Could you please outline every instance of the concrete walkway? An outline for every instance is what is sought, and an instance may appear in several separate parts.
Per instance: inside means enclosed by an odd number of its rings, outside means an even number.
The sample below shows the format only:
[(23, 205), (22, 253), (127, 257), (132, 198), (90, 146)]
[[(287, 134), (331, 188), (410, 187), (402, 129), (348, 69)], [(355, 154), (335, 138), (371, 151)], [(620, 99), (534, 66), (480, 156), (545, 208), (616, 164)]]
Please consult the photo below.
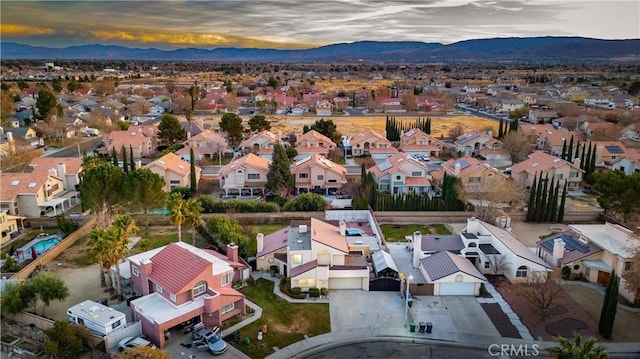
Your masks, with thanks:
[(329, 300), (328, 296), (324, 298), (320, 297), (316, 298), (300, 299), (295, 299), (290, 297), (286, 294), (281, 292), (279, 287), (280, 279), (272, 276), (268, 273), (264, 272), (252, 271), (252, 276), (256, 279), (262, 278), (274, 282), (274, 294), (287, 301), (293, 303), (324, 303), (329, 304)]
[(510, 306), (503, 298), (498, 291), (494, 288), (492, 284), (486, 281), (485, 286), (488, 293), (491, 294), (492, 298), (484, 298), (478, 297), (477, 299), (479, 303), (497, 303), (513, 325), (517, 330), (522, 339), (527, 340), (534, 340), (528, 329), (521, 321), (518, 315), (512, 310)]
[(262, 314), (262, 308), (245, 298), (245, 304), (252, 308), (254, 314), (250, 317), (226, 329), (221, 332), (222, 336), (226, 336), (256, 321), (261, 318)]

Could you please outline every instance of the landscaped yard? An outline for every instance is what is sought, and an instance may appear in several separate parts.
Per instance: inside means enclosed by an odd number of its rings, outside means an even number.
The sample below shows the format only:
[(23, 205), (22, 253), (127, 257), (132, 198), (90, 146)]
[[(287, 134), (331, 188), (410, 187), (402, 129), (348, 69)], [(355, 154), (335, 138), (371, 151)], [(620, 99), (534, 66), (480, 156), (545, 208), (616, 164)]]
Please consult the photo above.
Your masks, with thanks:
[[(240, 290), (249, 299), (264, 309), (261, 318), (240, 330), (241, 338), (249, 337), (250, 344), (239, 343), (236, 347), (252, 358), (263, 358), (274, 352), (273, 347), (283, 348), (289, 345), (304, 339), (304, 335), (313, 336), (331, 332), (329, 304), (306, 304), (290, 303), (273, 294), (274, 283), (264, 279), (259, 279), (255, 282)], [(262, 341), (257, 341), (257, 333), (266, 323), (267, 331)]]
[(444, 224), (423, 225), (417, 224), (381, 224), (380, 226), (386, 241), (394, 242), (395, 241), (405, 241), (405, 236), (412, 235), (415, 231), (419, 231), (423, 234), (451, 234), (451, 233)]
[(266, 235), (270, 234), (288, 226), (288, 224), (256, 224), (252, 225), (245, 225), (245, 233), (249, 234), (250, 240), (248, 250), (248, 256), (255, 256), (257, 252), (257, 243), (256, 236), (258, 233), (262, 233)]

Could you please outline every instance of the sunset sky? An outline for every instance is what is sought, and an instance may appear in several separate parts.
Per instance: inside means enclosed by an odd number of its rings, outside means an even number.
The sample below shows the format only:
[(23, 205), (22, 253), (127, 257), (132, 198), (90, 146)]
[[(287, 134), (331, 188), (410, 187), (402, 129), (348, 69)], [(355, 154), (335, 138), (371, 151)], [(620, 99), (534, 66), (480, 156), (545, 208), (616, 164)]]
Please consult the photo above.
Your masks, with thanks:
[(494, 37), (579, 36), (607, 39), (640, 38), (640, 1), (546, 0), (497, 0), (493, 1), (451, 0), (410, 0), (404, 1), (348, 0), (323, 1), (299, 0), (148, 1), (0, 1), (1, 40), (41, 46), (58, 47), (86, 44), (112, 44), (133, 47), (152, 47), (166, 49), (193, 47), (209, 48), (222, 47), (287, 48), (309, 48), (335, 43), (364, 40), (436, 42), (446, 44), (463, 40)]

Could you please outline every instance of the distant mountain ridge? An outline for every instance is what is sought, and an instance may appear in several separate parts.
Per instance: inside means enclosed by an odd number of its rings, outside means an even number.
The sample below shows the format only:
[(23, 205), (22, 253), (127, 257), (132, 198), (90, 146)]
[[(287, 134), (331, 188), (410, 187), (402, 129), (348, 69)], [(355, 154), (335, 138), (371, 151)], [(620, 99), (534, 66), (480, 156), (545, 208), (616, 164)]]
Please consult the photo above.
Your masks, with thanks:
[(577, 37), (550, 37), (514, 38), (502, 38), (467, 40), (447, 45), (432, 43), (401, 41), (395, 42), (364, 41), (333, 44), (310, 49), (288, 50), (241, 48), (228, 47), (211, 49), (189, 48), (170, 50), (132, 48), (113, 45), (85, 45), (62, 48), (39, 47), (9, 42), (0, 42), (0, 59), (23, 59), (64, 60), (68, 59), (89, 60), (152, 60), (229, 62), (234, 61), (257, 62), (317, 62), (336, 61), (340, 62), (353, 61), (408, 62), (459, 61), (535, 61), (609, 59), (623, 57), (640, 58), (640, 39), (614, 40), (607, 40)]

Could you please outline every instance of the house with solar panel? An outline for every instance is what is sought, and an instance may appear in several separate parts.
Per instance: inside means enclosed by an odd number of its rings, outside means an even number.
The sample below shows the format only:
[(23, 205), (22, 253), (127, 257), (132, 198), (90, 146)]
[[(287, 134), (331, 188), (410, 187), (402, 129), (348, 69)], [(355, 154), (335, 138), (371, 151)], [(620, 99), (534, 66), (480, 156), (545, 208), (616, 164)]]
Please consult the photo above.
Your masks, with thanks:
[(623, 165), (615, 165), (628, 157), (634, 158), (638, 151), (636, 149), (628, 148), (620, 141), (594, 141), (596, 148), (596, 167), (603, 169), (620, 169), (626, 172), (625, 169), (632, 167), (630, 162), (626, 167)]
[(579, 274), (589, 282), (606, 285), (613, 270), (620, 276), (619, 294), (631, 302), (637, 301), (640, 297), (640, 289), (635, 292), (625, 289), (625, 272), (633, 269), (633, 257), (637, 248), (640, 248), (640, 238), (630, 230), (618, 225), (610, 223), (603, 224), (569, 225), (569, 231), (556, 234), (537, 243), (537, 255), (552, 266), (561, 268), (568, 267), (573, 274)]
[(493, 189), (498, 188), (509, 180), (508, 176), (488, 164), (470, 156), (466, 156), (458, 159), (452, 159), (446, 162), (442, 166), (442, 170), (432, 173), (434, 179), (440, 183), (443, 179), (444, 173), (459, 178), (462, 184), (467, 192), (482, 193), (493, 191)]
[(415, 157), (417, 155), (426, 155), (434, 158), (438, 158), (445, 147), (443, 142), (417, 128), (415, 128), (403, 133), (400, 137), (400, 150), (411, 156)]
[(382, 162), (371, 167), (367, 171), (373, 174), (380, 191), (387, 192), (394, 194), (411, 193), (424, 194), (432, 197), (434, 193), (431, 180), (433, 178), (428, 173), (428, 168), (425, 164), (414, 158), (402, 152), (400, 152), (389, 157)]
[(548, 179), (558, 180), (562, 186), (566, 182), (569, 191), (577, 190), (583, 178), (584, 171), (578, 165), (540, 151), (536, 151), (528, 156), (528, 159), (516, 164), (511, 167), (511, 176), (514, 180), (527, 187), (531, 186), (536, 175), (540, 178), (544, 178), (548, 175)]
[(479, 132), (472, 132), (466, 133), (458, 137), (454, 140), (455, 152), (457, 153), (461, 153), (465, 156), (470, 156), (473, 154), (478, 154), (480, 150), (484, 148), (493, 138), (491, 131), (489, 133)]

